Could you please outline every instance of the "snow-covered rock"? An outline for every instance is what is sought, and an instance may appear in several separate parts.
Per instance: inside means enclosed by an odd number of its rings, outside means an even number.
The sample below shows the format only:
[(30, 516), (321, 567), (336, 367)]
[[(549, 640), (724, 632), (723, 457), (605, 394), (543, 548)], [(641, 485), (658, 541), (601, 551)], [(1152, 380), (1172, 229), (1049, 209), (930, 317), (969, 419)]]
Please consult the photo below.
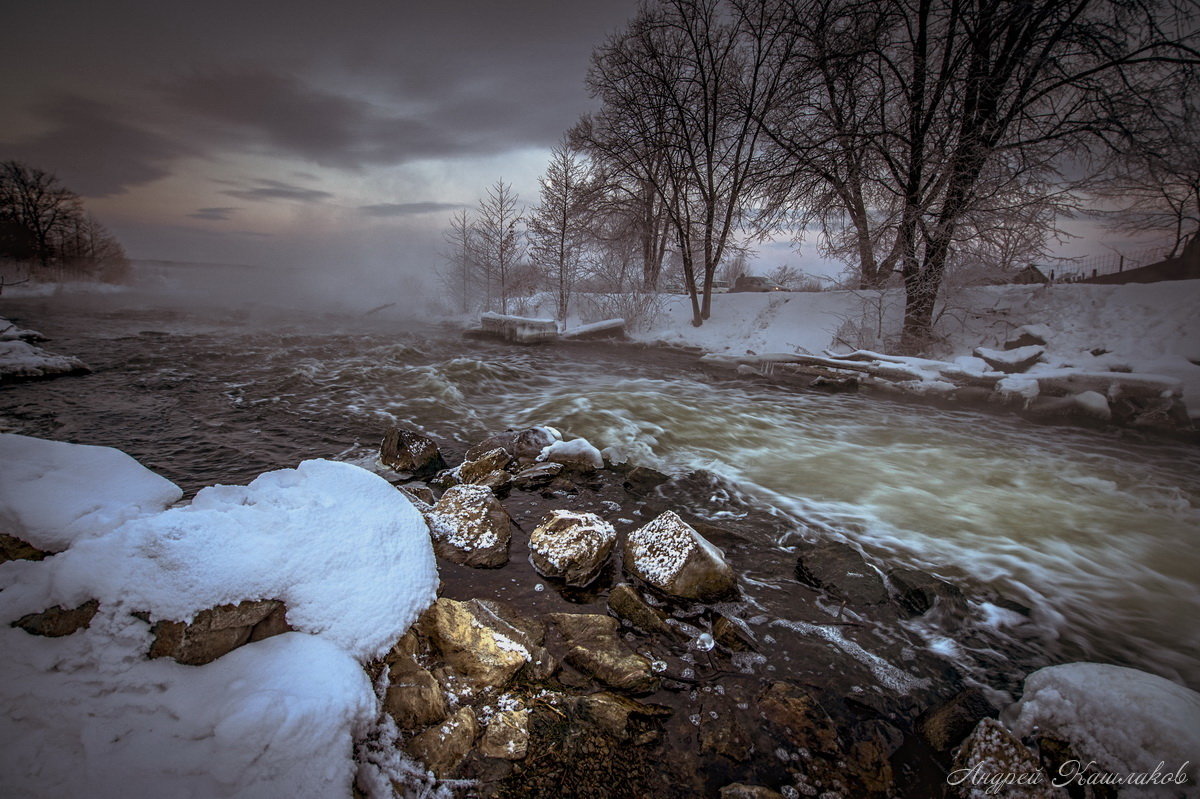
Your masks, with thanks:
[(468, 450), (466, 454), (466, 460), (472, 460), (498, 447), (505, 449), (511, 458), (521, 465), (529, 465), (535, 462), (539, 454), (548, 446), (563, 439), (561, 433), (554, 428), (546, 426), (536, 426), (519, 430), (513, 430), (491, 435)]
[(610, 523), (593, 513), (556, 510), (546, 516), (530, 535), (529, 543), (531, 563), (540, 574), (551, 578), (560, 579), (570, 586), (585, 586), (593, 580), (608, 560), (616, 541), (616, 532)]
[(29, 342), (42, 341), (46, 340), (45, 336), (39, 332), (33, 330), (20, 328), (14, 323), (7, 319), (0, 317), (0, 342), (17, 340)]
[(64, 443), (14, 434), (0, 434), (0, 530), (16, 536), (42, 550), (60, 551), (82, 536), (106, 534), (132, 518), (159, 513), (182, 498), (182, 490), (171, 482), (147, 469), (125, 453), (112, 448)]
[(982, 347), (975, 348), (972, 354), (985, 362), (992, 369), (1009, 374), (1025, 372), (1036, 363), (1041, 360), (1045, 353), (1045, 346), (1030, 345), (1011, 349), (999, 350)]
[[(1026, 677), (1022, 699), (1004, 711), (1003, 718), (1016, 736), (1047, 735), (1069, 742), (1075, 754), (1084, 761), (1093, 760), (1101, 771), (1117, 775), (1152, 772), (1161, 761), (1169, 773), (1184, 766), (1194, 785), (1200, 773), (1200, 694), (1161, 677), (1134, 669), (1097, 663), (1073, 663), (1040, 669)], [(1121, 796), (1159, 796), (1150, 789), (1144, 794), (1131, 787), (1122, 790)]]
[(671, 511), (666, 511), (647, 524), (629, 533), (624, 540), (624, 566), (627, 571), (657, 589), (679, 597), (709, 601), (728, 595), (736, 590), (736, 577), (721, 551)]
[(987, 799), (999, 795), (1012, 799), (1066, 799), (1068, 793), (1052, 784), (1051, 779), (1042, 768), (1036, 754), (1012, 734), (1003, 724), (991, 718), (981, 720), (959, 750), (951, 770), (947, 775), (949, 795), (961, 799)]
[(437, 554), (453, 562), (475, 567), (492, 568), (502, 566), (508, 561), (512, 522), (507, 511), (488, 486), (467, 484), (450, 487), (426, 516)]
[[(189, 506), (161, 509), (179, 497), (178, 489), (114, 450), (10, 437), (2, 437), (5, 491), (0, 496), (0, 520), (66, 550), (48, 560), (7, 562), (0, 571), (0, 701), (7, 722), (0, 726), (0, 767), (7, 793), (33, 797), (92, 796), (320, 797), (349, 794), (356, 770), (354, 747), (376, 721), (379, 703), (362, 664), (386, 652), (436, 596), (437, 570), (424, 521), (404, 496), (378, 477), (353, 465), (318, 460), (263, 475), (247, 486), (219, 486), (201, 490)], [(146, 657), (153, 640), (149, 618), (187, 621), (209, 608), (237, 603), (226, 615), (252, 623), (274, 604), (252, 601), (271, 597), (286, 602), (292, 631), (249, 643), (199, 667)], [(10, 625), (15, 619), (56, 606), (78, 609), (95, 600), (90, 620), (62, 637), (44, 638)]]
[(542, 449), (536, 459), (539, 462), (550, 462), (559, 463), (566, 467), (577, 469), (583, 471), (589, 471), (603, 467), (603, 458), (599, 450), (584, 438), (577, 438), (569, 441), (556, 441)]
[(0, 380), (16, 378), (32, 378), (91, 371), (81, 360), (72, 356), (56, 355), (21, 340), (0, 341)]
[(1071, 397), (1075, 405), (1084, 415), (1106, 421), (1112, 418), (1112, 414), (1107, 397), (1095, 391), (1086, 391)]
[(437, 444), (430, 438), (418, 432), (399, 427), (389, 429), (381, 443), (379, 460), (381, 464), (397, 472), (406, 473), (418, 476), (428, 476), (444, 466), (444, 462)]

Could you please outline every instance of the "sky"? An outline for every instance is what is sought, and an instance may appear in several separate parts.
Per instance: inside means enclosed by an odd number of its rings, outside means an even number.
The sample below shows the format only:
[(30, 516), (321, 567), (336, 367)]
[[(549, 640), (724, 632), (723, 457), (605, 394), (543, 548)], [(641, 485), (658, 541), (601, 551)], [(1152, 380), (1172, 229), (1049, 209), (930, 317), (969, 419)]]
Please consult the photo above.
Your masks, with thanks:
[[(116, 235), (132, 258), (242, 264), (293, 270), (319, 293), (359, 294), (361, 303), (418, 285), (431, 289), (449, 214), (475, 205), (498, 178), (511, 183), (524, 203), (533, 204), (550, 148), (592, 104), (584, 83), (592, 49), (634, 15), (638, 0), (520, 0), (516, 2), (316, 2), (312, 0), (186, 3), (157, 0), (40, 0), (7, 5), (5, 46), (0, 49), (0, 159), (14, 158), (57, 174)], [(842, 268), (822, 260), (810, 242), (796, 251), (786, 239), (761, 245), (751, 268), (762, 273), (784, 263), (812, 273), (836, 274)], [(1075, 223), (1070, 255), (1106, 252), (1109, 244), (1097, 226)]]
[(308, 0), (203, 3), (42, 0), (7, 4), (4, 14), (9, 33), (0, 54), (1, 159), (14, 158), (55, 173), (117, 235), (132, 258), (238, 263), (412, 278), (428, 273), (450, 212), (472, 205), (497, 178), (511, 183), (524, 201), (533, 203), (549, 149), (591, 104), (584, 83), (592, 49), (636, 12), (636, 0), (521, 0), (517, 2), (315, 2)]

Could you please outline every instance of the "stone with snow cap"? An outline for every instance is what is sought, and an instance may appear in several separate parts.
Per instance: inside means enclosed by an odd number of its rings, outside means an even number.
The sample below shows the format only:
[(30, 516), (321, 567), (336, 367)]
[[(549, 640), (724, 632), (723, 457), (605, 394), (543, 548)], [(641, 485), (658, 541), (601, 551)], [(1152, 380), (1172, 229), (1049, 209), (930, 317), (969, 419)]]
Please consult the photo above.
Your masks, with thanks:
[(973, 354), (982, 360), (995, 371), (1011, 374), (1025, 372), (1042, 358), (1045, 353), (1045, 347), (1038, 345), (1030, 345), (1008, 350), (998, 350), (981, 347), (974, 348)]
[(436, 554), (451, 561), (474, 567), (492, 568), (502, 566), (508, 561), (508, 553), (511, 536), (511, 519), (504, 507), (495, 497), (490, 487), (479, 485), (458, 485), (447, 490), (426, 517)]
[(584, 438), (578, 438), (568, 441), (557, 441), (543, 448), (537, 457), (537, 462), (552, 462), (562, 464), (564, 467), (581, 471), (589, 471), (602, 468), (604, 464), (600, 451)]
[(511, 430), (489, 436), (466, 452), (466, 459), (473, 460), (498, 447), (504, 449), (520, 465), (529, 465), (535, 462), (538, 456), (544, 448), (562, 439), (561, 433), (553, 427), (543, 426), (536, 426), (518, 430)]
[(418, 476), (432, 475), (445, 465), (438, 446), (431, 438), (415, 431), (400, 427), (394, 427), (387, 431), (380, 447), (379, 459), (382, 464), (397, 472), (409, 473)]
[(722, 552), (672, 511), (666, 511), (650, 522), (624, 536), (624, 566), (628, 572), (661, 591), (682, 598), (711, 601), (727, 596), (737, 590), (736, 578)]
[(594, 513), (554, 510), (544, 518), (530, 536), (529, 544), (531, 564), (544, 576), (563, 580), (567, 585), (581, 587), (593, 581), (608, 560), (616, 540), (616, 533), (611, 524)]

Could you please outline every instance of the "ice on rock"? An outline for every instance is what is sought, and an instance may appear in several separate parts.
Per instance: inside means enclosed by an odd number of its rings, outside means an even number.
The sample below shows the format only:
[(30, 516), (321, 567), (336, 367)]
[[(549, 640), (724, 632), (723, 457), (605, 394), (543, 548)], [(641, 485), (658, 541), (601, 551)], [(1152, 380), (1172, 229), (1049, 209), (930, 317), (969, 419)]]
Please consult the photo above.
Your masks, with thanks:
[(571, 466), (596, 469), (602, 468), (604, 464), (601, 452), (584, 438), (578, 438), (568, 441), (556, 441), (542, 449), (537, 458), (537, 462), (553, 462)]

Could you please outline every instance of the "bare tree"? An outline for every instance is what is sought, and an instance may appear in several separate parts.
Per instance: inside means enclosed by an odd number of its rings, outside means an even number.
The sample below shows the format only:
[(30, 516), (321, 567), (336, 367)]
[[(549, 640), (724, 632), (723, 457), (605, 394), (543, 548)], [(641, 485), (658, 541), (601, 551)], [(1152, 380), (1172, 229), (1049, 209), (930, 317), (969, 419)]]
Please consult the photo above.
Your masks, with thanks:
[[(760, 190), (773, 169), (761, 158), (759, 119), (775, 95), (786, 38), (773, 26), (769, 12), (734, 13), (714, 0), (664, 0), (645, 5), (624, 32), (611, 38), (595, 52), (588, 87), (605, 104), (587, 128), (589, 146), (631, 179), (643, 182), (661, 202), (669, 220), (693, 309), (693, 324), (698, 326), (710, 316), (713, 277), (735, 233), (744, 225), (760, 231), (769, 219)], [(747, 27), (756, 35), (742, 34)]]
[(515, 270), (524, 253), (524, 243), (519, 226), (522, 218), (518, 212), (518, 198), (510, 185), (499, 179), (487, 192), (487, 196), (480, 203), (476, 225), (476, 257), (485, 284), (487, 308), (492, 309), (497, 298), (501, 313), (508, 313), (509, 292), (515, 277)]
[(533, 211), (528, 221), (531, 255), (535, 264), (548, 278), (555, 291), (558, 320), (565, 322), (573, 290), (581, 271), (584, 251), (588, 238), (590, 200), (594, 191), (587, 163), (571, 150), (564, 140), (553, 149), (546, 173), (542, 178), (540, 203)]
[(55, 175), (11, 160), (0, 164), (0, 217), (12, 228), (24, 233), (34, 256), (44, 268), (56, 255), (56, 238), (63, 234), (67, 227), (82, 215), (82, 207), (78, 196), (61, 185)]
[(475, 255), (475, 250), (477, 246), (474, 220), (466, 209), (461, 209), (451, 214), (449, 226), (443, 233), (444, 249), (441, 254), (444, 260), (438, 271), (438, 278), (464, 314), (469, 312), (479, 284), (478, 266)]

